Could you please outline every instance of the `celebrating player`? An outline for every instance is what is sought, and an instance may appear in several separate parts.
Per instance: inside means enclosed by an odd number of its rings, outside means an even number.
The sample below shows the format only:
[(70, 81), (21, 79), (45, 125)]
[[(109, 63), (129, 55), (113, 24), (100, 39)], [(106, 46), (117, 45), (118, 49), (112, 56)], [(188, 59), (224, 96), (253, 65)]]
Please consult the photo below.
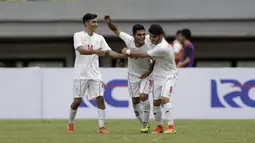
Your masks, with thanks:
[(101, 75), (100, 71), (99, 66), (98, 56), (108, 55), (115, 58), (123, 58), (124, 56), (111, 50), (111, 49), (106, 42), (103, 36), (99, 35), (100, 34), (95, 33), (98, 26), (97, 23), (97, 15), (95, 14), (88, 13), (83, 16), (83, 22), (85, 26), (85, 31), (76, 32), (73, 38), (76, 57), (75, 62), (74, 71), (73, 90), (74, 100), (71, 105), (69, 118), (68, 123), (68, 132), (74, 132), (74, 121), (77, 111), (77, 109), (81, 102), (83, 97), (87, 91), (89, 100), (96, 99), (98, 107), (98, 111), (99, 121), (98, 119), (99, 127), (99, 133), (108, 133), (108, 130), (104, 127), (105, 111), (105, 105), (103, 95), (104, 91), (103, 86), (101, 79)]
[(174, 52), (172, 47), (168, 44), (164, 38), (164, 33), (163, 29), (160, 25), (156, 24), (152, 24), (149, 29), (149, 31), (151, 43), (156, 45), (153, 49), (146, 51), (133, 51), (129, 49), (125, 48), (122, 51), (122, 53), (131, 56), (143, 58), (152, 57), (156, 61), (154, 67), (153, 71), (154, 87), (154, 106), (159, 108), (157, 109), (159, 110), (154, 111), (155, 117), (158, 122), (158, 126), (156, 128), (153, 133), (161, 133), (163, 132), (162, 117), (161, 117), (159, 109), (160, 109), (160, 105), (163, 104), (163, 106), (168, 123), (168, 127), (164, 133), (174, 133), (176, 132), (173, 121), (172, 108), (172, 104), (170, 98), (172, 93), (173, 87), (174, 86), (177, 79), (178, 73), (178, 71), (175, 62)]
[[(150, 57), (145, 58), (141, 58), (137, 59), (128, 57), (128, 86), (130, 94), (132, 98), (133, 106), (135, 114), (137, 118), (140, 122), (142, 126), (141, 131), (141, 133), (146, 133), (150, 132), (150, 126), (148, 122), (149, 121), (150, 111), (150, 103), (148, 99), (148, 94), (150, 93), (151, 89), (152, 80), (150, 75), (152, 71), (153, 65), (153, 64)], [(128, 48), (129, 49), (133, 51), (141, 51), (145, 52), (151, 49), (151, 43), (145, 41), (145, 29), (143, 25), (137, 24), (133, 26), (133, 36), (130, 35), (124, 32), (121, 32), (116, 26), (116, 25), (111, 22), (110, 16), (105, 16), (105, 21), (109, 28), (110, 29), (118, 36), (123, 40)]]

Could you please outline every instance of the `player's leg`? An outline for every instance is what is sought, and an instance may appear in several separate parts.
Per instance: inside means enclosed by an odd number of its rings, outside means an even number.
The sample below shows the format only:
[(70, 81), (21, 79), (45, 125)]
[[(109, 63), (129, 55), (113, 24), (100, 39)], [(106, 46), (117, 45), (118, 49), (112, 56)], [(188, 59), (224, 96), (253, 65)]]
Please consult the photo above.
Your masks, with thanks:
[(150, 115), (150, 102), (148, 96), (152, 89), (152, 87), (153, 81), (151, 77), (148, 77), (146, 78), (141, 81), (140, 88), (140, 97), (143, 113), (142, 115), (143, 123), (144, 124), (142, 129), (141, 130), (142, 133), (149, 133), (150, 131), (149, 119)]
[(74, 121), (77, 111), (78, 108), (87, 89), (87, 80), (79, 79), (73, 81), (73, 93), (74, 99), (71, 105), (70, 110), (68, 122), (68, 132), (73, 132), (74, 130)]
[(176, 81), (176, 78), (171, 78), (167, 80), (166, 81), (164, 85), (162, 90), (162, 94), (161, 99), (165, 114), (168, 124), (168, 126), (165, 132), (163, 133), (176, 133), (176, 131), (174, 125), (174, 121), (172, 111), (172, 104), (170, 100), (170, 99), (172, 92), (174, 86)]
[(153, 92), (152, 90), (153, 96), (153, 112), (155, 120), (157, 124), (157, 125), (153, 132), (151, 132), (156, 134), (159, 133), (163, 133), (163, 121), (162, 117), (161, 102), (161, 91), (162, 87), (161, 85), (157, 85), (157, 84), (153, 86)]
[(130, 96), (132, 99), (133, 109), (136, 117), (142, 126), (143, 124), (142, 117), (142, 113), (140, 101), (139, 89), (140, 83), (139, 85), (139, 80), (137, 80), (137, 77), (130, 75), (128, 75), (128, 88)]
[(93, 99), (97, 99), (96, 100), (98, 107), (98, 118), (99, 130), (97, 130), (101, 133), (109, 133), (107, 129), (106, 130), (104, 122), (105, 118), (105, 103), (103, 95), (104, 91), (104, 87), (102, 86), (104, 86), (102, 81), (94, 80), (89, 80), (89, 91), (88, 98), (89, 100)]

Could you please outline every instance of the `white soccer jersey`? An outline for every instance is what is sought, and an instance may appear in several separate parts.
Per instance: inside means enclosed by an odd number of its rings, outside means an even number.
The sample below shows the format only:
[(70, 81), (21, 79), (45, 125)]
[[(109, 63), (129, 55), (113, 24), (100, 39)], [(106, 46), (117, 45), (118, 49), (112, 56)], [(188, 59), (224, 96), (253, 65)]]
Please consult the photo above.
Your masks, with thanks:
[(111, 50), (111, 49), (106, 42), (103, 36), (99, 35), (95, 33), (91, 36), (86, 33), (85, 31), (80, 31), (82, 32), (77, 32), (75, 33), (73, 38), (74, 42), (75, 53), (76, 55), (74, 69), (74, 79), (90, 79), (101, 80), (101, 73), (99, 68), (99, 64), (98, 55), (92, 54), (94, 55), (81, 55), (77, 49), (78, 47), (82, 46), (82, 48), (84, 48), (88, 50), (95, 50), (101, 48), (106, 51), (107, 50)]
[(155, 63), (153, 73), (153, 77), (156, 78), (160, 78), (165, 79), (171, 77), (178, 73), (177, 66), (176, 68), (174, 53), (173, 49), (169, 43), (164, 39), (160, 42), (162, 43), (157, 44), (154, 48), (146, 52), (154, 59), (155, 59)]
[[(140, 58), (136, 59), (130, 58), (128, 56), (128, 68), (129, 74), (131, 74), (137, 76), (141, 76), (141, 75), (149, 70), (151, 64), (150, 63), (150, 58)], [(128, 49), (131, 49), (131, 51), (141, 51), (145, 52), (151, 49), (151, 43), (146, 41), (149, 41), (147, 40), (146, 39), (144, 45), (140, 47), (136, 47), (135, 44), (133, 36), (130, 35), (126, 33), (122, 32), (119, 35), (119, 36), (125, 43)]]

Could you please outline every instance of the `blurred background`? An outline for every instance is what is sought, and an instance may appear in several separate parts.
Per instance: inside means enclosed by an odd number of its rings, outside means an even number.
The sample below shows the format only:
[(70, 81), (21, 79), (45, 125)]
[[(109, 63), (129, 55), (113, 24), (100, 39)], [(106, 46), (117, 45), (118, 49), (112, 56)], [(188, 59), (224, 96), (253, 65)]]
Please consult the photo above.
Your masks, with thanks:
[[(166, 33), (166, 39), (171, 43), (174, 39), (176, 31), (183, 28), (189, 28), (192, 33), (192, 41), (196, 49), (195, 64), (196, 67), (255, 67), (255, 17), (254, 0), (169, 0), (127, 0), (88, 0), (0, 0), (0, 67), (29, 67), (33, 66), (46, 67), (72, 67), (74, 62), (73, 34), (78, 31), (85, 30), (82, 21), (82, 17), (85, 13), (89, 12), (98, 14), (99, 26), (97, 33), (102, 34), (105, 38), (112, 49), (120, 52), (124, 45), (120, 38), (116, 37), (107, 27), (103, 21), (104, 15), (109, 14), (120, 29), (125, 32), (131, 34), (132, 26), (137, 23), (143, 24), (148, 29), (149, 25), (153, 23), (158, 23), (162, 25)], [(112, 59), (108, 57), (100, 57), (100, 67), (121, 67), (125, 66), (127, 61), (121, 61)]]
[[(255, 135), (255, 78), (255, 0), (0, 0), (0, 143), (75, 143), (93, 143), (97, 142), (112, 143), (131, 143), (135, 142), (186, 143), (254, 143)], [(140, 136), (140, 125), (136, 119), (128, 89), (126, 60), (121, 61), (105, 56), (100, 58), (100, 65), (102, 73), (102, 80), (106, 86), (104, 94), (106, 106), (106, 125), (112, 134), (108, 136), (97, 136), (97, 106), (94, 100), (88, 101), (85, 95), (80, 106), (76, 119), (82, 119), (78, 123), (77, 130), (73, 135), (67, 134), (66, 127), (70, 105), (73, 100), (73, 68), (75, 57), (73, 43), (73, 33), (84, 30), (82, 19), (83, 15), (88, 12), (97, 14), (99, 23), (97, 33), (103, 35), (111, 48), (119, 53), (125, 45), (121, 39), (114, 35), (103, 21), (104, 15), (110, 15), (114, 23), (124, 32), (132, 34), (132, 26), (138, 23), (144, 25), (147, 30), (152, 23), (161, 24), (165, 31), (167, 40), (171, 45), (175, 39), (176, 31), (185, 28), (190, 29), (192, 36), (191, 40), (195, 48), (195, 68), (179, 68), (180, 75), (175, 87), (171, 96), (171, 103), (173, 100), (173, 112), (178, 133), (173, 136)], [(150, 117), (152, 129), (156, 126), (152, 108)], [(151, 104), (154, 97), (150, 96)]]

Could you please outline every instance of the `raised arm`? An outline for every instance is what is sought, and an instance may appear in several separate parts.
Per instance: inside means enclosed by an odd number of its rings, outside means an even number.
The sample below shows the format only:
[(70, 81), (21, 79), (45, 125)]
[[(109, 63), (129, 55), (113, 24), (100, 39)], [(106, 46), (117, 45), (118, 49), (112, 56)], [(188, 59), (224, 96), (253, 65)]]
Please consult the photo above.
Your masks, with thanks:
[(119, 30), (115, 24), (113, 24), (109, 15), (106, 15), (104, 18), (105, 22), (108, 26), (108, 28), (112, 31), (118, 36), (119, 36), (121, 31)]

